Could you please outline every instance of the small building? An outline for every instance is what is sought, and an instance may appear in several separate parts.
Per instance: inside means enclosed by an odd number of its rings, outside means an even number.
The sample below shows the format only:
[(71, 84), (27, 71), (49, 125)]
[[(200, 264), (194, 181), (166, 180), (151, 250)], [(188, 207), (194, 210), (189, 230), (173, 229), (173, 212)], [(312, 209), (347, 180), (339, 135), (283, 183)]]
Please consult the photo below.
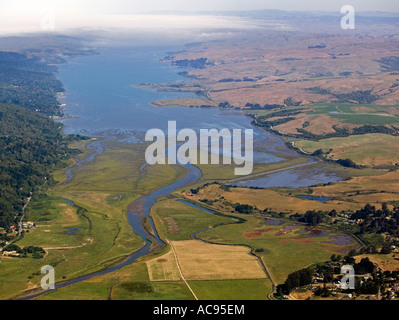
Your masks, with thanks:
[(20, 256), (18, 255), (20, 254), (15, 251), (3, 251), (3, 256)]
[(34, 222), (26, 221), (28, 222), (24, 222), (22, 225), (23, 228), (26, 229), (30, 229), (35, 227), (35, 223)]

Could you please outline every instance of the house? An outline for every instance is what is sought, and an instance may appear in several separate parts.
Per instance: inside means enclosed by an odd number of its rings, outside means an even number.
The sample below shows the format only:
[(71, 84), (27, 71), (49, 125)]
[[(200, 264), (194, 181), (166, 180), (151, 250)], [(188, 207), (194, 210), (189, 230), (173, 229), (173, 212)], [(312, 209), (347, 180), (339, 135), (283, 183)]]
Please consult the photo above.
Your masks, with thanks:
[(34, 227), (35, 227), (35, 223), (33, 222), (27, 221), (29, 222), (24, 222), (22, 225), (23, 228), (26, 229), (30, 229)]
[(20, 256), (18, 255), (20, 254), (15, 251), (3, 251), (3, 256)]

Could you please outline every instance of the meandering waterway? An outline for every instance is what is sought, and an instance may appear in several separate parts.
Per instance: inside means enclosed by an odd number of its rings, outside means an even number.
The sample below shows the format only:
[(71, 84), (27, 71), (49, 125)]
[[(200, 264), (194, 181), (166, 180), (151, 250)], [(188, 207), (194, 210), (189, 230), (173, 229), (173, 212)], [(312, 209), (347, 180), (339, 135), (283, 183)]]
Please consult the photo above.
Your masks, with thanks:
[[(151, 102), (160, 99), (188, 97), (194, 94), (175, 92), (158, 92), (132, 86), (141, 83), (154, 83), (186, 81), (177, 74), (182, 70), (158, 61), (170, 51), (176, 51), (180, 48), (133, 47), (126, 48), (107, 48), (99, 50), (98, 55), (73, 58), (67, 64), (60, 66), (59, 77), (67, 92), (62, 102), (66, 103), (65, 114), (71, 118), (61, 120), (65, 126), (65, 132), (85, 135), (101, 139), (90, 143), (88, 147), (92, 152), (85, 159), (78, 161), (75, 167), (66, 171), (67, 178), (63, 183), (68, 183), (73, 177), (73, 170), (91, 161), (104, 151), (103, 140), (116, 139), (127, 143), (140, 141), (147, 130), (157, 128), (166, 131), (169, 121), (176, 121), (178, 129), (189, 128), (196, 130), (203, 129), (254, 129), (255, 147), (268, 141), (266, 150), (254, 152), (255, 162), (270, 163), (285, 160), (274, 152), (294, 154), (286, 148), (281, 139), (261, 129), (252, 126), (249, 117), (239, 112), (228, 112), (217, 109), (171, 107), (163, 108), (151, 106)], [(143, 241), (143, 246), (120, 262), (100, 271), (56, 284), (57, 289), (84, 281), (92, 277), (112, 272), (132, 263), (149, 252), (152, 244), (165, 245), (160, 237), (149, 213), (158, 198), (168, 195), (175, 190), (189, 183), (197, 181), (201, 175), (200, 169), (188, 163), (186, 175), (173, 183), (158, 189), (132, 203), (127, 213), (133, 232), (140, 236)], [(142, 224), (142, 217), (146, 217), (151, 224), (153, 235), (149, 234)], [(37, 292), (23, 297), (30, 299), (47, 292)], [(323, 176), (319, 182), (328, 183), (328, 176)], [(74, 199), (65, 199), (72, 206)], [(145, 165), (139, 169), (145, 174)]]

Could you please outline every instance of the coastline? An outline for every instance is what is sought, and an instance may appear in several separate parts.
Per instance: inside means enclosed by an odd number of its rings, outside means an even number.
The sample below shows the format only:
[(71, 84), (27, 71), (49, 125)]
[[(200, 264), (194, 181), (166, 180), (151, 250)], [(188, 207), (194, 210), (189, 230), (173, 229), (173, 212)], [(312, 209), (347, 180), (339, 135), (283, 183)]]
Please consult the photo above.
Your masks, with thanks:
[(199, 98), (178, 98), (176, 99), (166, 99), (156, 100), (152, 102), (151, 103), (152, 106), (159, 107), (200, 107), (205, 108), (203, 107), (212, 108), (218, 108), (217, 104), (211, 101)]

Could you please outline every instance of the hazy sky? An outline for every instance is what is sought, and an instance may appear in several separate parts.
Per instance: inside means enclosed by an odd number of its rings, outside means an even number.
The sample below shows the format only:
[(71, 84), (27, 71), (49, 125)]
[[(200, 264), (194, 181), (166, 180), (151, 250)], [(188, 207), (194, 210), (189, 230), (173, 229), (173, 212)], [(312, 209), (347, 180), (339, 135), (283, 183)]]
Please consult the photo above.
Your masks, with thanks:
[[(248, 10), (269, 9), (292, 10), (305, 10), (328, 11), (338, 11), (344, 5), (353, 5), (359, 11), (399, 11), (399, 1), (397, 0), (306, 0), (156, 0), (138, 1), (116, 0), (110, 5), (105, 6), (110, 10), (114, 10), (117, 12), (120, 7), (123, 10), (139, 11), (152, 10), (186, 10), (193, 11), (204, 10), (208, 11), (219, 10)], [(96, 1), (99, 3), (105, 3), (109, 1)]]
[(210, 19), (198, 16), (191, 18), (164, 16), (156, 20), (150, 16), (137, 16), (143, 13), (165, 11), (234, 11), (270, 9), (310, 11), (330, 11), (339, 13), (341, 7), (348, 4), (354, 6), (357, 12), (366, 11), (390, 11), (399, 12), (399, 0), (268, 0), (0, 0), (0, 33), (15, 33), (23, 31), (35, 31), (43, 29), (43, 25), (55, 25), (57, 30), (67, 29), (72, 27), (119, 27), (132, 26), (136, 28), (141, 27), (145, 28), (157, 26), (162, 28), (169, 27), (174, 28), (191, 27), (229, 27), (235, 24), (239, 27), (245, 25), (249, 26), (250, 22), (231, 18), (212, 17)]
[(37, 11), (40, 7), (52, 6), (58, 9), (62, 9), (65, 13), (72, 12), (90, 12), (126, 14), (133, 14), (147, 11), (162, 10), (206, 11), (229, 10), (245, 10), (268, 9), (295, 10), (337, 11), (344, 5), (353, 5), (359, 11), (399, 11), (399, 0), (289, 0), (0, 0), (0, 7), (3, 13), (8, 11), (14, 14), (27, 11)]

